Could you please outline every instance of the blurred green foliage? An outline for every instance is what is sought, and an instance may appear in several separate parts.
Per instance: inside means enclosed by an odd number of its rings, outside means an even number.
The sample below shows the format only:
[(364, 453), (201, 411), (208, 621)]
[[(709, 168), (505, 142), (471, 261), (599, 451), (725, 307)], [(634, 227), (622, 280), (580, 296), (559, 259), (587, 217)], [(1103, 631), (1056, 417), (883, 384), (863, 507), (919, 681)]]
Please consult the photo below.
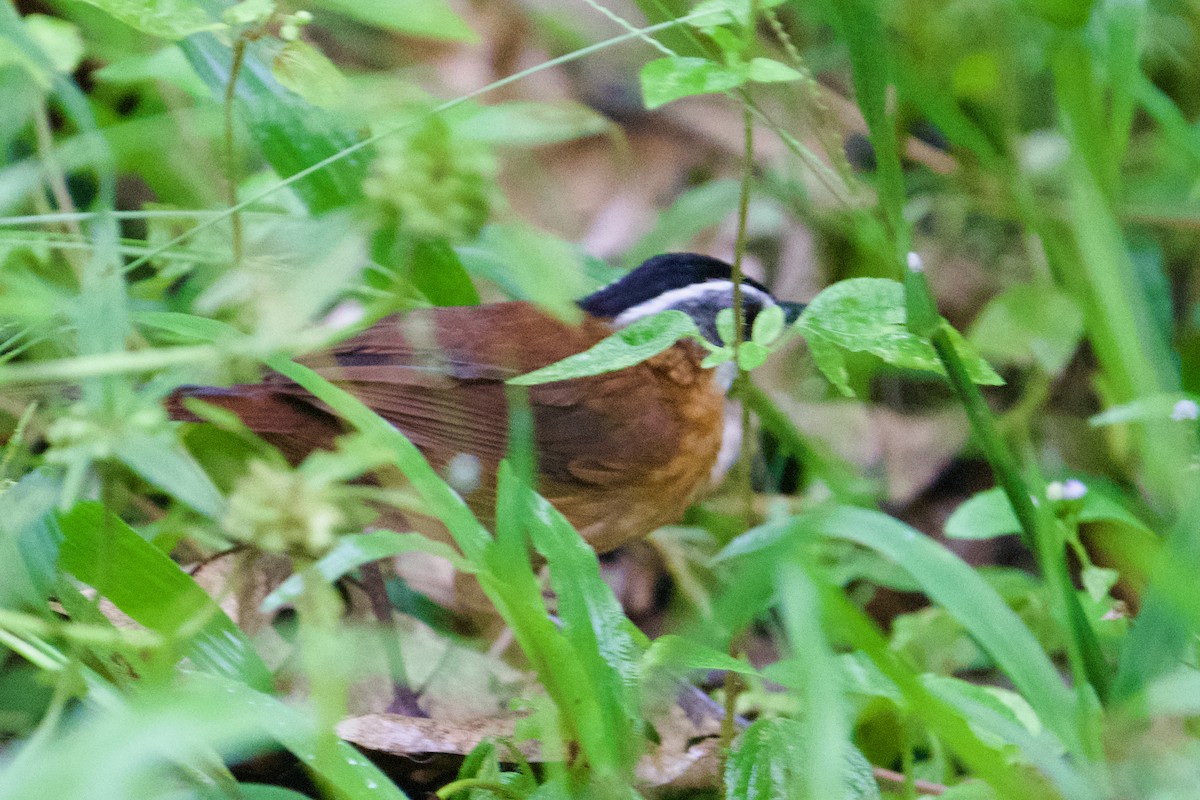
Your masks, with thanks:
[[(442, 795), (485, 797), (629, 796), (652, 789), (638, 767), (672, 732), (658, 727), (690, 677), (720, 670), (729, 718), (705, 796), (764, 797), (1195, 797), (1200, 548), (1197, 432), (1200, 350), (1196, 287), (1200, 13), (1171, 0), (888, 0), (646, 2), (608, 39), (564, 8), (520, 7), (531, 37), (555, 58), (459, 95), (432, 80), (430, 45), (480, 47), (472, 19), (442, 0), (316, 0), (307, 6), (211, 0), (0, 5), (0, 429), (0, 761), (0, 798), (298, 797), (296, 790), (240, 779), (235, 766), (272, 749), (289, 751), (322, 797), (404, 797), (393, 778), (336, 735), (354, 683), (373, 670), (399, 681), (415, 662), (435, 661), (455, 690), (528, 711), (514, 737), (538, 740), (545, 763), (535, 770), (510, 742), (485, 741), (466, 757)], [(530, 300), (568, 320), (579, 314), (572, 301), (616, 273), (523, 216), (505, 175), (530, 170), (536, 149), (606, 134), (620, 150), (646, 111), (615, 120), (579, 101), (483, 98), (540, 72), (602, 54), (628, 53), (627, 79), (660, 114), (703, 94), (744, 113), (783, 155), (740, 167), (754, 186), (746, 240), (781, 280), (794, 266), (771, 260), (790, 226), (811, 230), (822, 291), (793, 330), (765, 314), (736, 353), (730, 338), (709, 359), (757, 368), (797, 332), (829, 386), (791, 372), (771, 391), (745, 384), (742, 397), (803, 473), (796, 497), (751, 508), (753, 521), (715, 505), (651, 538), (680, 585), (666, 634), (651, 640), (627, 618), (591, 550), (532, 486), (528, 421), (513, 413), (513, 448), (498, 485), (496, 527), (490, 532), (408, 440), (346, 391), (291, 360), (393, 311), (505, 296)], [(937, 533), (975, 542), (1019, 533), (1036, 569), (970, 566), (942, 542), (882, 510), (871, 481), (789, 420), (780, 394), (823, 403), (937, 375), (930, 403), (959, 403), (1000, 486), (961, 503)], [(346, 625), (344, 587), (367, 583), (372, 562), (410, 552), (437, 555), (474, 577), (519, 646), (502, 660), (431, 613), (423, 635)], [(296, 467), (221, 409), (194, 407), (207, 426), (170, 423), (161, 404), (176, 386), (254, 381), (266, 367), (293, 379), (345, 420), (353, 433)], [(242, 629), (181, 562), (204, 562), (235, 545), (258, 560), (281, 555), (292, 575), (259, 604), (260, 613), (297, 612), (288, 636)], [(742, 200), (739, 181), (703, 174), (669, 198), (623, 257), (626, 267), (718, 228)], [(653, 355), (693, 331), (664, 314), (526, 382), (611, 370)], [(440, 519), (455, 547), (415, 534), (364, 530), (384, 504)], [(377, 468), (399, 470), (411, 491), (389, 494), (359, 481)], [(899, 593), (929, 602), (879, 622), (867, 613)], [(964, 302), (952, 289), (969, 270), (984, 288)], [(769, 664), (749, 662), (747, 641), (768, 642)], [(505, 685), (500, 666), (537, 677)], [(455, 670), (493, 662), (474, 683)], [(548, 604), (538, 572), (544, 562), (556, 604)], [(561, 203), (550, 180), (545, 206)]]

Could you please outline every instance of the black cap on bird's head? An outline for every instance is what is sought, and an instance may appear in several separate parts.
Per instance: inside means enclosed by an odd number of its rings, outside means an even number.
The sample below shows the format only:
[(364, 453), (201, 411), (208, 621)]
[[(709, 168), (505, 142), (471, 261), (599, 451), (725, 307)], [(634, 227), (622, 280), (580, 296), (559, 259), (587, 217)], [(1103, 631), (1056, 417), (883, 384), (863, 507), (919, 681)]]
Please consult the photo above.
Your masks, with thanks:
[[(732, 267), (720, 259), (693, 253), (667, 253), (650, 258), (628, 274), (579, 301), (579, 306), (591, 315), (611, 319), (619, 327), (651, 314), (670, 309), (680, 310), (692, 317), (705, 337), (720, 345), (715, 322), (718, 312), (733, 305)], [(782, 305), (789, 321), (794, 320), (802, 308), (795, 304), (777, 302), (763, 284), (745, 276), (742, 281), (742, 299), (748, 326), (759, 311), (771, 305)]]

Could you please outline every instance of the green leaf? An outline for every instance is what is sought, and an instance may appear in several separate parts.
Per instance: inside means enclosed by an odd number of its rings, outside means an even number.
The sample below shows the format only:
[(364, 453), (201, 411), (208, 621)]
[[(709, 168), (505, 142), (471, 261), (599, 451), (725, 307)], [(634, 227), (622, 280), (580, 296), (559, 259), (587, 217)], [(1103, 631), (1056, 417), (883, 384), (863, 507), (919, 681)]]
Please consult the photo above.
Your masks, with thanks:
[(1010, 287), (990, 301), (973, 325), (968, 337), (983, 355), (1002, 362), (1023, 364), (1036, 363), (1049, 374), (1056, 375), (1062, 371), (1078, 347), (1084, 333), (1082, 313), (1070, 297), (1050, 284), (1042, 285), (1017, 285)]
[[(951, 515), (945, 525), (945, 536), (957, 539), (986, 539), (1004, 535), (1020, 533), (1021, 527), (1007, 497), (999, 486), (979, 493), (962, 503)], [(1085, 495), (1079, 500), (1076, 512), (1078, 520), (1083, 523), (1100, 522), (1113, 522), (1125, 525), (1147, 534), (1154, 535), (1149, 527), (1100, 486), (1092, 484)]]
[[(345, 128), (336, 115), (308, 103), (278, 82), (270, 68), (271, 55), (263, 42), (250, 42), (247, 47), (237, 83), (238, 112), (267, 161), (279, 176), (288, 177), (359, 142), (359, 132)], [(313, 213), (317, 213), (355, 203), (363, 198), (361, 188), (369, 157), (369, 150), (355, 152), (292, 184), (291, 188)], [(216, 97), (222, 97), (229, 78), (232, 51), (211, 34), (198, 34), (178, 43), (190, 64)]]
[(679, 56), (671, 56), (650, 61), (642, 69), (640, 75), (644, 105), (649, 109), (654, 109), (672, 101), (689, 96), (724, 92), (742, 85), (747, 77), (741, 72), (704, 58)]
[(78, 503), (58, 520), (63, 536), (59, 553), (59, 566), (94, 588), (137, 622), (168, 637), (187, 635), (185, 652), (194, 663), (204, 669), (265, 690), (273, 685), (270, 673), (245, 635), (198, 584), (165, 554), (146, 541), (124, 522), (97, 502)]
[(1020, 0), (1019, 5), (1028, 12), (1046, 21), (1065, 28), (1078, 28), (1084, 25), (1089, 18), (1095, 0)]
[(752, 328), (751, 340), (756, 343), (765, 347), (771, 344), (782, 334), (786, 322), (784, 309), (776, 304), (762, 310), (755, 318)]
[(135, 431), (126, 432), (115, 444), (115, 456), (145, 480), (163, 490), (200, 513), (215, 519), (224, 513), (225, 501), (219, 490), (193, 457), (169, 430), (154, 434)]
[(311, 5), (340, 13), (365, 24), (413, 36), (455, 41), (472, 42), (479, 38), (452, 9), (446, 0), (375, 0), (369, 3), (358, 0), (312, 0)]
[(479, 295), (459, 257), (445, 240), (421, 240), (414, 242), (409, 277), (413, 284), (432, 303), (441, 306), (477, 305), (480, 301)]
[(56, 580), (58, 555), (58, 537), (52, 520), (61, 489), (61, 481), (43, 469), (26, 474), (19, 482), (6, 488), (0, 496), (0, 517), (5, 523), (0, 529), (0, 608), (43, 610)]
[(958, 506), (945, 523), (945, 535), (951, 538), (962, 539), (985, 539), (1005, 535), (1020, 533), (1022, 529), (1010, 502), (1000, 486), (976, 494)]
[(736, 339), (735, 313), (732, 308), (725, 308), (718, 311), (715, 321), (717, 332), (723, 344), (727, 345), (732, 345)]
[(220, 321), (185, 313), (164, 311), (138, 311), (133, 313), (133, 320), (138, 327), (152, 331), (167, 341), (179, 344), (207, 344), (245, 338), (243, 334), (235, 328)]
[[(399, 533), (381, 530), (341, 537), (335, 547), (313, 564), (314, 569), (326, 581), (331, 583), (364, 564), (410, 552), (423, 552), (435, 555), (450, 562), (458, 572), (473, 574), (478, 570), (450, 546), (417, 533)], [(292, 575), (263, 600), (261, 610), (268, 614), (295, 600), (303, 590), (303, 577), (298, 573)]]
[[(320, 785), (337, 787), (337, 796), (346, 800), (406, 800), (406, 796), (374, 764), (349, 745), (322, 732), (306, 713), (234, 680), (203, 674), (190, 674), (184, 681), (168, 686), (136, 684), (129, 701), (111, 692), (101, 693), (101, 701), (81, 711), (71, 726), (61, 726), (43, 752), (8, 763), (0, 781), (0, 797), (4, 800), (60, 800), (85, 797), (91, 800), (125, 800), (136, 797), (167, 797), (175, 783), (169, 776), (187, 772), (193, 781), (209, 781), (214, 751), (236, 761), (266, 749), (272, 739), (291, 752)], [(210, 792), (187, 792), (186, 796), (239, 796), (278, 800), (297, 796), (238, 791), (237, 785), (220, 789), (209, 784)]]
[(65, 74), (70, 74), (76, 69), (82, 60), (85, 50), (82, 35), (77, 25), (69, 21), (41, 14), (27, 14), (23, 19), (29, 35), (50, 60), (56, 70)]
[(849, 383), (849, 373), (843, 351), (833, 343), (819, 336), (808, 336), (806, 339), (809, 351), (817, 367), (826, 378), (843, 396), (854, 397), (854, 392)]
[(776, 60), (764, 58), (752, 58), (749, 63), (748, 76), (750, 80), (761, 83), (788, 82), (803, 79), (802, 73)]
[[(846, 768), (840, 762), (843, 755), (853, 751), (839, 671), (829, 640), (825, 599), (808, 563), (812, 560), (803, 556), (782, 560), (775, 569), (779, 617), (786, 635), (796, 679), (796, 693), (805, 713), (795, 729), (795, 738), (805, 745), (801, 758), (809, 797), (858, 796), (855, 791), (847, 791)], [(875, 788), (873, 778), (869, 784)]]
[(637, 692), (643, 637), (625, 615), (611, 588), (602, 579), (596, 553), (557, 509), (541, 496), (533, 495), (531, 514), (527, 522), (529, 534), (535, 548), (546, 560), (549, 568), (551, 585), (557, 597), (563, 633), (588, 672), (594, 691), (598, 693), (608, 737), (619, 747), (620, 758), (631, 764), (638, 751), (633, 736), (640, 722)]
[[(484, 557), (490, 568), (480, 574), (480, 584), (489, 591), (554, 702), (565, 730), (577, 736), (581, 749), (597, 773), (622, 773), (627, 771), (631, 729), (618, 685), (622, 682), (611, 680), (616, 673), (600, 658), (598, 646), (578, 647), (575, 643), (586, 641), (588, 633), (575, 626), (572, 632), (573, 642), (549, 620), (542, 594), (543, 588), (531, 569), (526, 543), (526, 528), (530, 525), (541, 527), (555, 524), (552, 519), (537, 519), (533, 505), (540, 500), (518, 476), (508, 460), (501, 462), (497, 482), (496, 545)], [(533, 535), (541, 537), (551, 550), (555, 545), (544, 529)], [(554, 745), (556, 725), (542, 734)], [(573, 618), (581, 609), (577, 597), (571, 601)]]
[[(751, 0), (703, 0), (692, 8), (692, 15), (701, 18), (688, 23), (696, 27), (706, 28), (731, 22), (743, 28), (749, 27), (753, 12), (753, 6)], [(724, 19), (717, 15), (724, 15)]]
[(179, 88), (195, 99), (211, 97), (208, 88), (188, 62), (181, 50), (173, 44), (151, 53), (133, 53), (111, 62), (91, 74), (96, 80), (119, 85), (150, 83), (161, 81)]
[(224, 24), (210, 17), (202, 4), (196, 0), (79, 0), (98, 8), (124, 23), (144, 33), (163, 38), (177, 40), (204, 31), (210, 31), (225, 28)]
[[(804, 727), (798, 721), (779, 718), (766, 718), (755, 721), (735, 741), (727, 762), (724, 777), (727, 800), (782, 800), (806, 796), (809, 791), (806, 768), (806, 754), (811, 745), (807, 740)], [(851, 800), (875, 800), (881, 796), (869, 762), (852, 746), (846, 745), (842, 775), (846, 799)]]
[[(750, 27), (755, 9), (772, 8), (783, 4), (784, 0), (703, 0), (693, 7), (690, 16), (703, 18), (690, 21), (691, 25), (702, 28), (708, 28), (714, 25), (732, 22), (743, 28)], [(718, 14), (725, 14), (727, 19), (721, 19)]]
[(701, 368), (710, 369), (724, 363), (734, 360), (734, 351), (732, 347), (725, 346), (715, 350), (706, 355), (701, 364)]
[(668, 634), (659, 637), (653, 641), (641, 658), (641, 672), (666, 669), (673, 674), (678, 674), (696, 670), (711, 670), (732, 671), (740, 674), (757, 675), (758, 671), (753, 665), (735, 658), (727, 653), (675, 634)]
[(742, 370), (749, 371), (755, 369), (765, 363), (771, 352), (762, 345), (753, 341), (747, 341), (742, 343), (737, 352), (737, 359), (738, 365)]
[[(819, 367), (832, 383), (846, 394), (849, 389), (844, 359), (832, 349), (869, 353), (896, 367), (945, 374), (944, 369), (931, 343), (907, 331), (904, 288), (896, 281), (874, 278), (856, 278), (838, 282), (822, 291), (807, 307), (796, 324), (807, 340)], [(1000, 385), (1004, 381), (951, 327), (950, 334), (972, 380), (985, 385)]]
[(1116, 584), (1120, 576), (1119, 572), (1114, 569), (1092, 566), (1088, 566), (1082, 570), (1080, 578), (1085, 590), (1094, 601), (1099, 602), (1103, 600), (1108, 596), (1109, 592)]
[(348, 83), (344, 75), (321, 51), (304, 41), (298, 40), (285, 43), (275, 56), (271, 64), (272, 73), (279, 83), (313, 105), (328, 108), (334, 107), (344, 98), (348, 88)]
[(929, 598), (956, 618), (1010, 679), (1038, 713), (1044, 724), (1074, 751), (1078, 740), (1077, 719), (1074, 696), (1061, 681), (1057, 670), (1032, 634), (996, 591), (971, 568), (942, 545), (901, 522), (879, 512), (849, 507), (841, 507), (795, 517), (784, 523), (768, 523), (737, 537), (717, 557), (721, 562), (789, 544), (803, 528), (811, 528), (827, 536), (850, 541), (882, 553), (909, 572)]
[(484, 142), (495, 145), (529, 147), (552, 144), (600, 134), (611, 129), (612, 122), (594, 110), (579, 103), (564, 101), (556, 102), (513, 101), (478, 107), (462, 119), (455, 119), (452, 124), (456, 136), (465, 139)]
[(700, 336), (696, 323), (685, 313), (677, 310), (668, 310), (638, 320), (612, 334), (588, 350), (524, 375), (509, 379), (507, 383), (515, 385), (533, 385), (596, 375), (615, 371), (636, 365), (668, 349), (681, 339)]

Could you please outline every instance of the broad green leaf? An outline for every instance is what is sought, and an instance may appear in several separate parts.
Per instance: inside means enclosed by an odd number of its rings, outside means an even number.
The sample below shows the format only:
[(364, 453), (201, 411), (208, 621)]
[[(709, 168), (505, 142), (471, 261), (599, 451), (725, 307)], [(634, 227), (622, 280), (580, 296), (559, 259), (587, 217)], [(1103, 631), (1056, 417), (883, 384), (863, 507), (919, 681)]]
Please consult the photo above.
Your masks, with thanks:
[[(807, 739), (804, 727), (798, 721), (779, 718), (766, 718), (755, 721), (735, 741), (726, 764), (724, 779), (727, 800), (784, 800), (810, 796), (805, 756), (812, 745)], [(847, 743), (841, 767), (846, 800), (876, 800), (880, 794), (869, 762), (855, 749)]]
[(124, 522), (98, 503), (84, 501), (59, 517), (58, 523), (63, 535), (59, 552), (59, 566), (83, 582), (90, 585), (133, 619), (148, 628), (170, 637), (187, 632), (185, 652), (197, 666), (265, 690), (272, 686), (271, 675), (244, 634), (197, 583), (165, 554), (146, 541)]
[(43, 610), (56, 580), (58, 555), (58, 537), (53, 525), (53, 516), (61, 491), (61, 481), (43, 469), (26, 474), (20, 481), (5, 488), (0, 496), (0, 519), (5, 520), (0, 532), (0, 608)]
[(850, 376), (842, 349), (825, 338), (818, 336), (807, 336), (806, 342), (815, 364), (825, 377), (843, 396), (850, 397), (854, 396), (854, 392), (849, 382)]
[(756, 343), (765, 346), (772, 344), (783, 332), (785, 324), (785, 313), (783, 308), (775, 304), (764, 309), (755, 317), (752, 329), (751, 340)]
[(752, 58), (749, 63), (748, 76), (750, 80), (762, 83), (787, 82), (798, 80), (804, 76), (796, 70), (776, 60), (764, 58)]
[(754, 341), (746, 341), (738, 348), (737, 357), (738, 366), (743, 370), (749, 371), (755, 369), (765, 363), (770, 353), (768, 349), (762, 345)]
[(100, 9), (126, 24), (148, 34), (167, 39), (178, 40), (199, 32), (216, 30), (226, 27), (223, 23), (209, 16), (204, 4), (195, 0), (80, 0)]
[(680, 56), (671, 56), (650, 61), (642, 69), (640, 75), (644, 105), (649, 109), (654, 109), (672, 101), (688, 96), (724, 92), (742, 85), (747, 78), (742, 72), (704, 58)]
[(695, 323), (685, 312), (669, 310), (636, 321), (612, 334), (588, 350), (532, 372), (510, 379), (508, 383), (516, 385), (533, 385), (602, 374), (634, 366), (668, 349), (681, 339), (700, 335)]
[[(238, 110), (264, 157), (279, 176), (288, 177), (359, 142), (361, 134), (345, 127), (334, 114), (309, 104), (282, 85), (271, 73), (269, 52), (262, 42), (248, 44), (237, 84)], [(291, 188), (312, 212), (317, 213), (360, 201), (369, 155), (369, 150), (355, 152), (292, 184)], [(211, 34), (198, 34), (178, 43), (187, 59), (215, 97), (223, 97), (232, 60), (232, 50)]]
[[(945, 536), (958, 539), (986, 539), (1004, 535), (1020, 533), (1021, 528), (1009, 501), (1001, 488), (997, 487), (977, 494), (961, 504), (951, 515), (945, 525)], [(1076, 512), (1079, 522), (1113, 522), (1123, 524), (1142, 532), (1154, 535), (1150, 528), (1101, 487), (1091, 486), (1086, 494), (1079, 500)]]
[[(410, 552), (425, 552), (447, 559), (458, 572), (473, 573), (478, 571), (450, 546), (417, 533), (399, 533), (383, 530), (341, 537), (335, 547), (319, 559), (313, 566), (323, 579), (331, 583), (364, 564)], [(295, 600), (303, 590), (303, 577), (298, 573), (292, 575), (264, 599), (260, 610), (268, 614)]]
[(964, 626), (1037, 711), (1044, 724), (1069, 745), (1077, 741), (1075, 698), (1062, 682), (1058, 672), (1028, 629), (997, 593), (976, 572), (943, 546), (906, 525), (879, 512), (844, 507), (835, 510), (823, 519), (814, 520), (818, 530), (828, 535), (853, 541), (887, 555), (908, 571), (932, 600), (942, 606)]
[(732, 308), (724, 308), (719, 311), (715, 319), (716, 330), (722, 343), (726, 345), (730, 345), (734, 343), (736, 339), (735, 313)]
[(414, 243), (409, 274), (412, 283), (432, 303), (441, 306), (477, 305), (480, 301), (479, 295), (458, 256), (445, 240), (421, 240)]
[(369, 3), (358, 0), (313, 0), (311, 5), (343, 14), (365, 24), (414, 36), (465, 42), (475, 41), (478, 37), (453, 10), (445, 0), (375, 0)]
[[(904, 287), (896, 281), (874, 278), (855, 278), (838, 282), (822, 291), (805, 309), (796, 324), (809, 342), (818, 365), (834, 385), (847, 394), (849, 388), (843, 359), (830, 348), (869, 353), (896, 367), (946, 374), (932, 344), (907, 330)], [(999, 385), (1004, 382), (987, 363), (951, 327), (950, 334), (972, 380), (985, 385)]]
[(172, 432), (168, 430), (153, 434), (129, 430), (115, 443), (115, 456), (141, 477), (202, 514), (215, 519), (224, 514), (225, 500), (212, 481), (188, 451), (184, 449)]
[(1019, 284), (1010, 287), (990, 301), (972, 327), (968, 337), (983, 355), (1001, 362), (1022, 364), (1035, 363), (1051, 375), (1059, 374), (1077, 349), (1084, 333), (1082, 313), (1070, 297), (1050, 284), (1036, 286)]
[(1074, 751), (1078, 736), (1075, 700), (1037, 640), (997, 592), (964, 562), (940, 544), (903, 523), (879, 512), (842, 506), (831, 510), (795, 517), (784, 523), (767, 523), (735, 539), (716, 557), (720, 562), (782, 546), (794, 539), (797, 531), (807, 527), (834, 538), (847, 540), (880, 552), (908, 571), (928, 596), (958, 620), (1037, 711), (1044, 724)]
[(489, 106), (481, 106), (453, 122), (455, 135), (464, 139), (485, 142), (493, 145), (527, 147), (551, 144), (599, 134), (611, 129), (612, 122), (594, 110), (579, 103), (564, 101), (556, 102), (513, 101)]
[(275, 56), (271, 64), (272, 73), (279, 83), (315, 106), (330, 108), (337, 106), (344, 98), (348, 88), (348, 83), (344, 75), (321, 51), (304, 41), (298, 40), (285, 43)]
[(964, 539), (985, 539), (1022, 532), (1021, 526), (1009, 501), (1002, 488), (996, 487), (976, 494), (958, 506), (945, 523), (945, 535), (951, 538)]

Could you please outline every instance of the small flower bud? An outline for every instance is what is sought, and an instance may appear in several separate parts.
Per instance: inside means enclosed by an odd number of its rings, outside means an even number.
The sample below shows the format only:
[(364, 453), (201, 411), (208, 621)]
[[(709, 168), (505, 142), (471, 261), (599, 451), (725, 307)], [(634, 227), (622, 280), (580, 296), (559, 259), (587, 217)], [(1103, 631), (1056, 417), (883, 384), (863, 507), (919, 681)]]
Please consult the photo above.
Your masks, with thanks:
[(1194, 401), (1190, 399), (1184, 399), (1177, 402), (1172, 410), (1171, 417), (1172, 421), (1190, 421), (1200, 419), (1200, 406)]

